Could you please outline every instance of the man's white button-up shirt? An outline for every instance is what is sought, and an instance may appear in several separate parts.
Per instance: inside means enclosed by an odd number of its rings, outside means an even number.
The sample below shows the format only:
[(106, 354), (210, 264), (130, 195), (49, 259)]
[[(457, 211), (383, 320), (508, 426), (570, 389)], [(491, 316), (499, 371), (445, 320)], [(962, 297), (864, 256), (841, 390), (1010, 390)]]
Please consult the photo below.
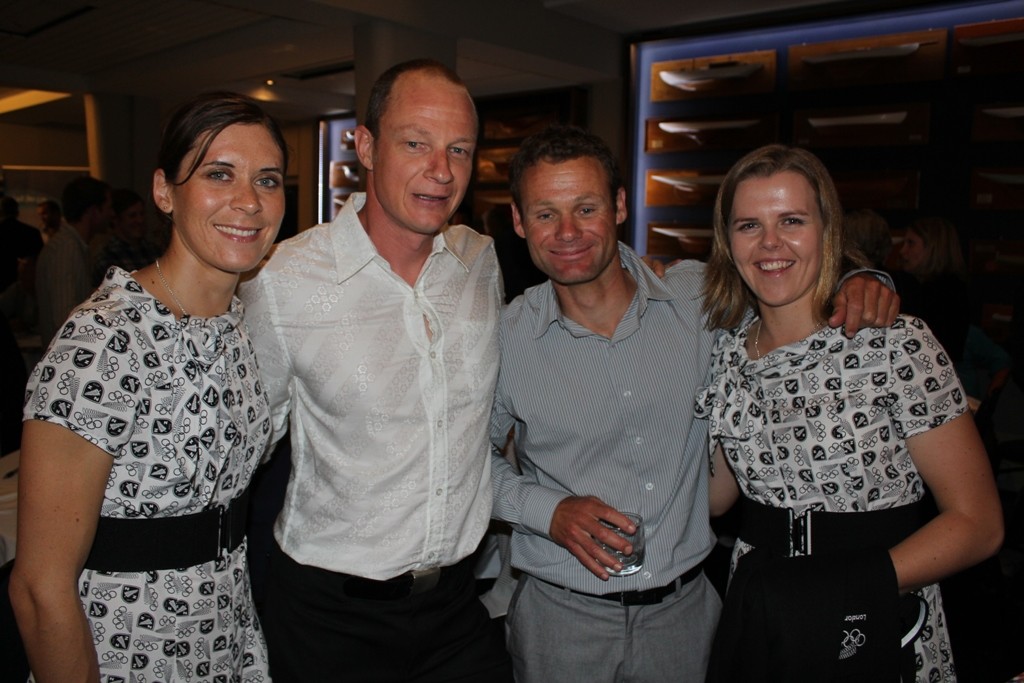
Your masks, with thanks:
[(354, 193), (333, 223), (317, 226), (279, 245), (266, 266), (240, 290), (273, 414), (274, 442), (291, 426), (292, 468), (283, 508), (275, 526), (275, 536), (283, 551), (299, 563), (374, 579), (387, 579), (409, 570), (449, 565), (471, 554), (487, 528), (491, 505), (487, 428), (498, 367), (497, 325), (501, 299), (500, 276), (492, 240), (464, 226), (449, 226), (434, 239), (433, 250), (413, 287), (402, 279), (377, 252), (356, 215), (366, 196)]

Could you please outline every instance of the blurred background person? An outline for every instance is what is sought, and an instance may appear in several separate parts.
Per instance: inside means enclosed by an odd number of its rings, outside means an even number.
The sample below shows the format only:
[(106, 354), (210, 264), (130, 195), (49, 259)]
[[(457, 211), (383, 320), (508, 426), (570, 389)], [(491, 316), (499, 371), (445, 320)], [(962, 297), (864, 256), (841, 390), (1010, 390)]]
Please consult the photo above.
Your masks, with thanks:
[(44, 245), (38, 230), (19, 220), (19, 204), (13, 197), (5, 196), (0, 199), (0, 239), (3, 243), (3, 255), (0, 263), (0, 292), (18, 279), (18, 259), (37, 258)]
[(893, 243), (888, 223), (885, 218), (872, 209), (863, 208), (849, 211), (844, 215), (843, 222), (845, 237), (866, 259), (868, 263), (873, 269), (886, 270), (886, 262), (889, 256)]
[(965, 265), (956, 229), (950, 222), (940, 217), (924, 217), (916, 220), (907, 227), (899, 252), (903, 273), (894, 277), (902, 301), (901, 312), (924, 319), (954, 364), (962, 361), (970, 322), (970, 305)]
[(39, 220), (39, 229), (44, 243), (48, 241), (60, 228), (63, 221), (62, 211), (59, 203), (54, 200), (44, 200), (37, 205), (37, 213)]
[(133, 274), (113, 267), (93, 297), (75, 309), (29, 380), (20, 466), (17, 560), (10, 580), (10, 596), (36, 681), (115, 680), (171, 680), (269, 681), (266, 647), (253, 606), (244, 535), (248, 485), (270, 438), (270, 413), (240, 301), (233, 295), (241, 273), (253, 268), (273, 244), (285, 211), (284, 182), (288, 150), (278, 127), (252, 99), (231, 93), (208, 93), (185, 103), (167, 123), (153, 179), (155, 205), (171, 222), (171, 243), (158, 260)]
[(94, 262), (92, 276), (93, 284), (97, 285), (101, 282), (109, 267), (115, 265), (128, 272), (135, 271), (153, 263), (162, 250), (149, 239), (145, 203), (141, 196), (131, 189), (122, 188), (111, 191), (112, 203), (111, 235), (100, 250)]
[(112, 215), (110, 187), (106, 182), (90, 177), (79, 177), (69, 182), (62, 192), (62, 202), (66, 221), (46, 244), (39, 255), (36, 276), (36, 294), (38, 305), (38, 327), (44, 346), (56, 334), (73, 308), (84, 301), (93, 290), (88, 242), (94, 233), (108, 224)]
[(1004, 386), (1010, 375), (1012, 363), (1010, 353), (993, 339), (979, 326), (971, 323), (968, 328), (963, 357), (955, 366), (965, 390), (969, 396), (980, 402), (986, 399)]

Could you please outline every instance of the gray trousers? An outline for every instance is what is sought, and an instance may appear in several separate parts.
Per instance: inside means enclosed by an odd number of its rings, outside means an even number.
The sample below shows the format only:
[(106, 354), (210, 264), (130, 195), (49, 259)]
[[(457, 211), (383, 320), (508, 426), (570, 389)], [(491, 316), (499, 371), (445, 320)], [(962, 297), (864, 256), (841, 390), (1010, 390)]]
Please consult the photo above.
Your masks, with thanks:
[(626, 607), (613, 602), (570, 592), (524, 574), (512, 599), (506, 622), (507, 640), (517, 683), (702, 683), (721, 607), (720, 598), (711, 583), (702, 574), (658, 604)]

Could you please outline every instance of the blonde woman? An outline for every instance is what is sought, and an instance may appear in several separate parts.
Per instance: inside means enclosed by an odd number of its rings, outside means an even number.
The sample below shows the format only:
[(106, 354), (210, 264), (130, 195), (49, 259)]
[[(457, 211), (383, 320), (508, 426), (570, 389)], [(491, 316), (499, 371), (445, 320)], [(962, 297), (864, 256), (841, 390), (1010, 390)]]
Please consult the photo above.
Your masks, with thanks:
[[(851, 339), (826, 324), (830, 296), (844, 260), (841, 211), (834, 184), (818, 158), (803, 150), (774, 144), (746, 155), (726, 175), (715, 206), (713, 250), (705, 276), (704, 306), (710, 328), (724, 328), (713, 355), (710, 385), (698, 396), (698, 413), (709, 418), (713, 462), (710, 492), (712, 514), (720, 514), (741, 498), (742, 512), (729, 587), (709, 671), (710, 681), (881, 680), (954, 681), (955, 674), (937, 581), (994, 554), (1002, 540), (1001, 510), (991, 471), (952, 363), (921, 320), (900, 316), (891, 328), (861, 330)], [(939, 514), (927, 521), (918, 507), (927, 486), (934, 495)], [(901, 636), (908, 641), (901, 657)]]

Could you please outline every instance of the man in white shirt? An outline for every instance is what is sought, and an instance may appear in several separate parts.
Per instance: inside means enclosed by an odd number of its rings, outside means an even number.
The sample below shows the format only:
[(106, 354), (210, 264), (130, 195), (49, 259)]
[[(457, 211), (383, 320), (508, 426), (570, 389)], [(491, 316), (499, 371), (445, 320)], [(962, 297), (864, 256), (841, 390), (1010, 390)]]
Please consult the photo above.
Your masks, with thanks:
[(275, 441), (290, 424), (292, 464), (284, 505), (273, 531), (280, 551), (272, 555), (264, 619), (274, 680), (444, 681), (512, 681), (507, 654), (475, 592), (471, 556), (487, 528), (491, 504), (487, 427), (498, 364), (497, 325), (502, 293), (493, 242), (466, 227), (446, 225), (465, 193), (471, 174), (478, 127), (474, 104), (455, 73), (435, 61), (419, 60), (394, 66), (379, 78), (371, 93), (365, 125), (356, 130), (356, 149), (368, 176), (366, 193), (353, 195), (335, 220), (282, 243), (263, 270), (240, 290), (273, 411)]

